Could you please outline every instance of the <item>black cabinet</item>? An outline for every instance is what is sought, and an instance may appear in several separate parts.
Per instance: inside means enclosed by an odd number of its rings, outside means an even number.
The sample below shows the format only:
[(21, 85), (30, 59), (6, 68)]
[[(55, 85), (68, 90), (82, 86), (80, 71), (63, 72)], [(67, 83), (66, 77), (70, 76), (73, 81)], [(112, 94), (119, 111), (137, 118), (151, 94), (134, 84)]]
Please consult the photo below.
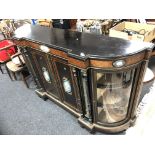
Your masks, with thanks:
[(151, 56), (154, 45), (152, 43), (132, 42), (121, 39), (85, 33), (75, 32), (67, 30), (54, 29), (38, 26), (29, 26), (30, 31), (24, 37), (20, 38), (20, 32), (27, 32), (27, 27), (23, 27), (16, 35), (15, 39), (17, 44), (25, 49), (23, 54), (25, 55), (27, 65), (38, 84), (39, 89), (35, 92), (41, 97), (47, 97), (73, 114), (78, 117), (78, 121), (81, 125), (92, 131), (97, 130), (111, 133), (115, 133), (126, 130), (128, 128), (133, 125), (136, 119), (136, 111), (139, 103), (138, 102), (141, 91), (144, 76), (148, 61)]

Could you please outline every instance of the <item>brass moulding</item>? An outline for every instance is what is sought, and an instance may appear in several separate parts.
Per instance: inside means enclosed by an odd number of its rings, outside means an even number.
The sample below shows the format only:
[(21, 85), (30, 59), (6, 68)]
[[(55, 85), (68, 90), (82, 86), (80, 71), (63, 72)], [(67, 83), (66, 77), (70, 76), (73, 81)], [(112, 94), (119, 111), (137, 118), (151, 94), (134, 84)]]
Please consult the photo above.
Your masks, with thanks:
[(36, 89), (35, 91), (37, 95), (43, 99), (44, 100), (48, 99), (47, 98), (46, 96), (46, 92), (41, 89)]
[(91, 132), (93, 133), (97, 131), (103, 132), (111, 134), (115, 133), (119, 133), (127, 130), (129, 127), (134, 126), (136, 119), (136, 118), (133, 120), (130, 119), (130, 120), (125, 123), (122, 124), (117, 126), (109, 127), (108, 127), (94, 123), (91, 123), (83, 118), (84, 117), (80, 117), (79, 116), (78, 121), (81, 126), (81, 127), (85, 127), (87, 129)]
[(128, 121), (128, 122), (118, 126), (113, 127), (109, 127), (101, 126), (97, 124), (94, 124), (94, 129), (96, 129), (96, 131), (99, 131), (107, 133), (117, 133), (122, 132), (129, 128), (131, 125), (131, 120)]
[(85, 120), (83, 117), (80, 117), (79, 116), (78, 121), (82, 128), (83, 127), (84, 127), (93, 132), (94, 132), (94, 124), (89, 122), (90, 121)]

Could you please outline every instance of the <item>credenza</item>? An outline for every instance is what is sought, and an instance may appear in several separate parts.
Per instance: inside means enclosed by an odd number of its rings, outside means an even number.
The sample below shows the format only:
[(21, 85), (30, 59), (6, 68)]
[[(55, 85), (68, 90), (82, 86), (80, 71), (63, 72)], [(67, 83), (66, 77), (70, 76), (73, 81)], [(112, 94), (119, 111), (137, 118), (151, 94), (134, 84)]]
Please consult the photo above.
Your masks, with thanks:
[(25, 25), (16, 30), (12, 39), (20, 50), (25, 60), (27, 66), (37, 85), (37, 89), (35, 90), (39, 97), (43, 98), (44, 100), (49, 99), (62, 107), (77, 117), (79, 124), (83, 127), (87, 128), (90, 132), (101, 131), (101, 132), (114, 133), (121, 132), (134, 125), (136, 118), (136, 112), (142, 87), (144, 74), (150, 57), (151, 57), (154, 44), (135, 41), (129, 41), (117, 38), (93, 34), (77, 32), (69, 30), (64, 30), (56, 28), (50, 28), (37, 25), (36, 26), (30, 25)]

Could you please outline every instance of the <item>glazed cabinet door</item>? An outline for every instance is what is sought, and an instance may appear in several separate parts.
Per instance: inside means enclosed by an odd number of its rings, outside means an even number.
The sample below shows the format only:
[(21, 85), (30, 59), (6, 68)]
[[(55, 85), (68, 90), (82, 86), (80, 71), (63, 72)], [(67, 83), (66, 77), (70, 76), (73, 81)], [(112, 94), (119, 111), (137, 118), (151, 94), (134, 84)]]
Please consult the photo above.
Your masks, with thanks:
[(97, 123), (102, 124), (112, 124), (120, 122), (126, 119), (127, 117), (131, 97), (133, 93), (133, 87), (135, 83), (134, 78), (135, 80), (135, 73), (137, 69), (133, 68), (130, 69), (117, 71), (109, 71), (95, 70), (93, 71), (94, 85), (94, 93), (96, 105), (94, 107), (95, 115), (95, 119)]
[(73, 73), (71, 68), (67, 63), (67, 61), (57, 58), (53, 58), (54, 63), (55, 67), (55, 71), (56, 71), (58, 79), (58, 82), (60, 86), (63, 99), (63, 103), (67, 105), (71, 108), (75, 110), (76, 111), (81, 111), (80, 108), (80, 99), (78, 90), (75, 80), (76, 80)]
[(59, 98), (59, 95), (55, 80), (54, 72), (52, 68), (51, 69), (48, 63), (49, 62), (48, 59), (48, 55), (38, 50), (30, 48), (28, 48), (29, 53), (31, 54), (31, 58), (34, 62), (34, 66), (36, 67), (35, 70), (36, 68), (39, 77), (40, 77), (43, 84), (43, 86), (46, 92), (47, 92), (57, 98)]
[(31, 49), (27, 47), (20, 47), (20, 50), (25, 61), (26, 65), (27, 66), (29, 71), (33, 77), (34, 80), (36, 84), (38, 89), (43, 89), (44, 91), (44, 88), (43, 81), (42, 81), (37, 69), (37, 67), (33, 58), (32, 53), (32, 49)]

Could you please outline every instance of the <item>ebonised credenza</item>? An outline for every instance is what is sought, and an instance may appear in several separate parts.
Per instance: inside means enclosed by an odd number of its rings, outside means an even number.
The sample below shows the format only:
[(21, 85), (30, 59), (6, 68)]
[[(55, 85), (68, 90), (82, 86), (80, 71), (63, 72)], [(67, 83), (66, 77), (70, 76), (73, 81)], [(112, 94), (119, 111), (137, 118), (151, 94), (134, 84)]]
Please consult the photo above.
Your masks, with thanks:
[(81, 126), (86, 128), (93, 132), (98, 130), (99, 131), (111, 133), (115, 133), (126, 130), (129, 127), (133, 125), (136, 119), (136, 112), (140, 95), (145, 71), (154, 46), (154, 44), (135, 41), (127, 41), (122, 39), (105, 36), (86, 33), (75, 32), (70, 30), (65, 30), (54, 28), (50, 28), (39, 26), (26, 25), (16, 30), (13, 40), (20, 49), (29, 70), (37, 84), (36, 92), (42, 99), (50, 99), (76, 116)]

